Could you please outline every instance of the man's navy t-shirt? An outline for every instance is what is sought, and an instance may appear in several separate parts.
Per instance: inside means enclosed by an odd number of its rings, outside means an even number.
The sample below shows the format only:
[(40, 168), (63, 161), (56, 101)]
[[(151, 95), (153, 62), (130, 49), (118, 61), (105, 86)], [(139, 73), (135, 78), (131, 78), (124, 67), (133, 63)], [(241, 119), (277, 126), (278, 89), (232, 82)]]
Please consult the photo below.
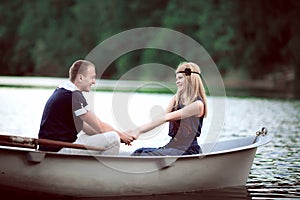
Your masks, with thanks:
[[(68, 142), (74, 142), (77, 138), (77, 134), (82, 130), (83, 122), (79, 116), (86, 113), (89, 110), (88, 105), (81, 91), (79, 91), (73, 83), (67, 82), (66, 84), (56, 89), (47, 102), (45, 106), (40, 126), (39, 134), (39, 138), (46, 139)], [(62, 148), (58, 147), (43, 146), (39, 145), (39, 150), (48, 151), (58, 151)]]

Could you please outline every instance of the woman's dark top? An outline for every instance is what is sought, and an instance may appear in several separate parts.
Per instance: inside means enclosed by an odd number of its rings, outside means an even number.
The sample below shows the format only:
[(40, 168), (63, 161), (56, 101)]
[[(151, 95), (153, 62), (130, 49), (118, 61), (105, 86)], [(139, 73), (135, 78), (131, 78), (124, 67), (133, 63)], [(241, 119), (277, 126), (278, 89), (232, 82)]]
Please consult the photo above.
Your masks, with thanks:
[[(201, 133), (203, 122), (204, 115), (200, 117), (194, 116), (193, 116), (183, 119), (169, 122), (169, 133), (168, 135), (172, 138), (170, 142), (166, 147), (174, 148), (179, 149), (184, 151), (188, 151), (191, 149), (195, 148), (199, 148), (199, 146), (197, 142), (197, 137), (199, 137)], [(185, 105), (179, 104), (177, 109), (176, 110), (182, 109)], [(199, 97), (195, 100), (199, 100), (201, 101), (203, 100)], [(173, 111), (175, 110), (174, 108)]]
[[(148, 156), (177, 155), (188, 155), (202, 153), (200, 146), (199, 146), (196, 138), (200, 136), (204, 116), (199, 117), (195, 116), (192, 116), (181, 120), (171, 121), (169, 123), (169, 134), (168, 134), (171, 138), (170, 142), (164, 146), (159, 148), (141, 148), (136, 150), (132, 155), (135, 156)], [(183, 105), (179, 105), (178, 108), (171, 110), (173, 111), (181, 109), (185, 106)], [(199, 97), (194, 101), (199, 100), (203, 102), (201, 98)]]

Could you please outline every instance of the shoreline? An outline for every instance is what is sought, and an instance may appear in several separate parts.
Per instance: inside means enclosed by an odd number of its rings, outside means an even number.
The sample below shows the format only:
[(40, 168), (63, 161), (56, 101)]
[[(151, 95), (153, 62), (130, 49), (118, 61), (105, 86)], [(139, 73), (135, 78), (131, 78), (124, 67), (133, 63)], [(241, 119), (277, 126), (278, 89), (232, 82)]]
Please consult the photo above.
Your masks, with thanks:
[[(236, 80), (225, 80), (224, 83), (225, 88), (226, 96), (243, 97), (275, 98), (282, 99), (293, 99), (292, 91), (287, 90), (283, 90), (279, 88), (275, 88), (270, 82), (262, 81)], [(92, 88), (96, 91), (121, 92), (130, 92), (153, 93), (164, 93), (168, 94), (176, 92), (176, 85), (172, 82), (165, 82), (125, 80), (115, 80), (101, 79), (96, 81), (96, 85)], [(50, 77), (22, 76), (0, 76), (0, 87), (23, 88), (33, 88), (54, 89), (61, 83), (68, 80), (68, 78)]]
[[(135, 92), (156, 93), (172, 93), (176, 92), (176, 86), (174, 83), (166, 82), (145, 81), (125, 80), (115, 80), (101, 79), (97, 80), (95, 86), (92, 87), (92, 90), (101, 91), (105, 91), (128, 92)], [(37, 88), (50, 89), (54, 89), (60, 84), (68, 80), (68, 78), (48, 77), (42, 77), (28, 76), (24, 77), (12, 76), (0, 76), (0, 87), (24, 88)]]

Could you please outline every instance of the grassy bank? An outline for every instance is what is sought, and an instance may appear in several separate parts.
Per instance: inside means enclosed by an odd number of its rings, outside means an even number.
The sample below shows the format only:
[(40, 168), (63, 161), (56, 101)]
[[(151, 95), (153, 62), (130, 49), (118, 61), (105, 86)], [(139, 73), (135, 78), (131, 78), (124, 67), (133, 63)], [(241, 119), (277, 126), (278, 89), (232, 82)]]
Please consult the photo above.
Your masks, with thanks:
[[(164, 82), (149, 82), (126, 80), (97, 80), (96, 84), (92, 90), (94, 91), (129, 92), (157, 93), (172, 93), (176, 92), (176, 87), (174, 83)], [(28, 88), (54, 89), (61, 83), (68, 80), (67, 78), (59, 78), (37, 77), (24, 77), (4, 76), (0, 77), (0, 87)]]
[[(282, 98), (287, 99), (292, 98), (292, 94), (290, 90), (285, 90), (282, 88), (274, 86), (272, 82), (264, 80), (260, 81), (240, 80), (225, 80), (224, 83), (227, 96), (250, 97), (277, 98)], [(175, 83), (171, 82), (149, 82), (126, 80), (97, 80), (97, 84), (93, 87), (93, 91), (123, 92), (131, 92), (154, 93), (176, 93), (176, 87)], [(0, 87), (27, 88), (55, 89), (59, 84), (67, 80), (67, 78), (60, 78), (38, 77), (28, 77), (0, 76)]]

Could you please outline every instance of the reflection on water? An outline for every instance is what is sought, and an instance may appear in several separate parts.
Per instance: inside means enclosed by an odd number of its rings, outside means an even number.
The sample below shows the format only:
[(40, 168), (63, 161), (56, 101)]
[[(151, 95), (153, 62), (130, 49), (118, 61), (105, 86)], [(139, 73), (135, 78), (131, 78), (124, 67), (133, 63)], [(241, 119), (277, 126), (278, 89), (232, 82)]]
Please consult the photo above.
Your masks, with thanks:
[(300, 129), (300, 101), (277, 101), (269, 101), (266, 106), (271, 112), (266, 112), (265, 120), (268, 121), (268, 126), (273, 137), (273, 141), (262, 148), (259, 148), (257, 153), (248, 179), (247, 186), (251, 196), (263, 199), (291, 199), (300, 198), (300, 162), (299, 151), (300, 139), (299, 135)]
[[(173, 199), (293, 199), (300, 198), (300, 159), (299, 155), (300, 147), (300, 139), (299, 135), (300, 129), (300, 101), (275, 100), (259, 98), (238, 98), (228, 97), (226, 100), (226, 107), (225, 120), (220, 139), (226, 139), (244, 136), (251, 136), (262, 127), (266, 126), (273, 138), (272, 142), (258, 149), (247, 183), (245, 187), (220, 189), (181, 194), (159, 195), (140, 197), (106, 198), (105, 199)], [(37, 133), (44, 104), (53, 90), (4, 88), (0, 88), (0, 132), (8, 132), (15, 135), (19, 135), (31, 137), (37, 137)], [(129, 106), (129, 117), (138, 124), (151, 118), (150, 114), (152, 104), (165, 107), (171, 95), (153, 94), (136, 94), (137, 96), (131, 97), (130, 100), (134, 106)], [(111, 101), (112, 97), (111, 93), (99, 93), (95, 94), (95, 112), (108, 122), (116, 125), (120, 125), (113, 113), (111, 106)], [(168, 140), (166, 133), (166, 126), (157, 131), (164, 133), (145, 137), (140, 140), (135, 142), (131, 150), (145, 144), (150, 146), (159, 145), (164, 145)], [(209, 118), (203, 123), (210, 124)], [(16, 193), (10, 193), (10, 195), (19, 195)], [(204, 135), (207, 128), (208, 127), (204, 127)], [(209, 102), (212, 97), (208, 97)], [(26, 195), (36, 195), (31, 193)], [(134, 102), (136, 97), (138, 101)], [(139, 104), (136, 102), (143, 102)]]
[(114, 197), (99, 197), (95, 198), (93, 197), (83, 198), (65, 197), (48, 195), (35, 193), (25, 192), (26, 191), (20, 192), (21, 191), (16, 192), (10, 189), (0, 190), (1, 194), (4, 196), (8, 196), (12, 199), (29, 199), (33, 200), (38, 199), (48, 200), (52, 199), (61, 200), (68, 200), (66, 199), (73, 200), (161, 200), (159, 199), (168, 200), (197, 200), (201, 199), (206, 200), (233, 200), (231, 199), (244, 200), (251, 199), (250, 194), (245, 186), (235, 187), (220, 189), (201, 191), (185, 193), (167, 194), (158, 195), (140, 196), (136, 196)]

